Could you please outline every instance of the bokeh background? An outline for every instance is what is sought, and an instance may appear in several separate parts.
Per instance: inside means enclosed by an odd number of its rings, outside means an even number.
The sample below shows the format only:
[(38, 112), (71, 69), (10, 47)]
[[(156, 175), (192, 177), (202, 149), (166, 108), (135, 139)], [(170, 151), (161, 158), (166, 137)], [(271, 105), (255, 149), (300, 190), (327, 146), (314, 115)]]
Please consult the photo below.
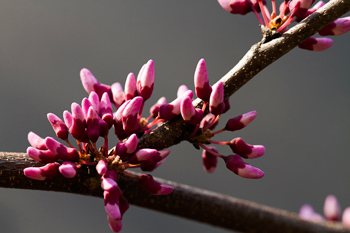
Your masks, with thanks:
[[(0, 0), (0, 130), (1, 151), (25, 152), (28, 145), (27, 132), (33, 131), (42, 136), (53, 136), (54, 132), (46, 118), (48, 111), (60, 116), (74, 101), (79, 103), (87, 95), (80, 83), (79, 72), (82, 67), (89, 68), (101, 82), (108, 84), (118, 81), (123, 85), (128, 72), (138, 73), (140, 67), (150, 59), (155, 61), (156, 80), (154, 93), (149, 106), (164, 95), (170, 101), (175, 98), (177, 86), (185, 84), (193, 90), (193, 74), (199, 58), (205, 58), (211, 84), (220, 78), (236, 64), (250, 47), (261, 39), (258, 22), (252, 13), (244, 16), (230, 14), (224, 11), (215, 0), (167, 1), (156, 0), (138, 1), (104, 0), (8, 1)], [(218, 139), (229, 140), (238, 136), (251, 144), (263, 144), (267, 149), (266, 155), (250, 163), (265, 171), (266, 175), (260, 180), (249, 180), (238, 177), (226, 169), (222, 160), (213, 174), (208, 174), (203, 171), (200, 152), (186, 141), (172, 148), (166, 163), (153, 173), (159, 177), (279, 208), (297, 212), (302, 204), (310, 203), (321, 213), (324, 199), (329, 194), (335, 194), (343, 207), (350, 206), (350, 156), (349, 152), (350, 132), (349, 116), (350, 112), (350, 33), (336, 38), (332, 47), (324, 52), (310, 52), (296, 48), (260, 73), (231, 97), (231, 109), (221, 122), (221, 126), (229, 118), (253, 110), (258, 112), (257, 118), (246, 128), (238, 132), (222, 134)], [(63, 193), (8, 189), (0, 188), (0, 231), (9, 233), (34, 232), (67, 232), (80, 233), (111, 232), (108, 226), (102, 198), (88, 197)], [(222, 229), (145, 209), (132, 205), (123, 218), (123, 233), (134, 232), (229, 232)], [(220, 147), (220, 152), (230, 154), (228, 148)]]

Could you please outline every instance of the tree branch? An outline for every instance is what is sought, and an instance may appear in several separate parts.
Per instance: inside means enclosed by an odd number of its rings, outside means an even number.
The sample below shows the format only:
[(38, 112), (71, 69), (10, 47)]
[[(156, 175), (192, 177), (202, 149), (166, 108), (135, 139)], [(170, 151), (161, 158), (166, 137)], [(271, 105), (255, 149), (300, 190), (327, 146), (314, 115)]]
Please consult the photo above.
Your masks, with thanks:
[[(329, 222), (319, 223), (313, 223), (300, 219), (297, 214), (220, 194), (161, 179), (156, 179), (157, 181), (173, 186), (174, 190), (170, 195), (160, 196), (151, 195), (145, 191), (141, 189), (136, 178), (132, 178), (125, 176), (120, 176), (118, 183), (128, 201), (132, 204), (209, 224), (233, 230), (245, 232), (274, 233), (296, 233), (350, 233), (350, 229), (346, 228), (339, 224)], [(47, 181), (37, 181), (26, 178), (23, 174), (23, 168), (30, 166), (39, 166), (42, 165), (32, 160), (24, 153), (0, 152), (0, 187), (43, 190), (65, 192), (99, 197), (103, 198), (103, 193), (100, 187), (100, 176), (93, 170), (89, 171), (88, 167), (79, 170), (78, 174), (74, 179), (69, 179), (59, 176)]]
[[(171, 195), (163, 196), (153, 196), (141, 190), (136, 179), (121, 176), (117, 181), (130, 203), (191, 219), (239, 231), (250, 232), (297, 232), (301, 233), (312, 232), (318, 233), (329, 232), (350, 232), (350, 230), (334, 223), (313, 223), (302, 220), (295, 214), (211, 192), (167, 181), (161, 180), (159, 181), (176, 187)], [(295, 26), (278, 38), (266, 43), (259, 42), (252, 47), (235, 67), (226, 74), (220, 81), (224, 82), (226, 99), (230, 96), (263, 69), (288, 52), (307, 38), (314, 34), (323, 27), (350, 10), (350, 0), (334, 0)], [(93, 169), (90, 170), (88, 166), (82, 167), (76, 177), (72, 179), (67, 179), (60, 176), (48, 181), (37, 181), (26, 178), (23, 174), (23, 168), (31, 166), (40, 166), (40, 164), (31, 160), (23, 153), (12, 153), (0, 152), (0, 187), (57, 191), (102, 197), (102, 190), (100, 186), (100, 178)], [(169, 147), (189, 138), (189, 134), (193, 131), (193, 126), (182, 121), (180, 116), (173, 120), (162, 125), (151, 132), (142, 136), (139, 142), (139, 148), (152, 148), (161, 149)], [(199, 107), (202, 103), (197, 99), (194, 104)]]
[[(324, 27), (350, 10), (350, 0), (334, 0), (329, 2), (317, 11), (290, 29), (280, 37), (264, 44), (260, 42), (252, 46), (251, 48), (234, 68), (229, 71), (226, 75), (219, 80), (223, 82), (225, 87), (225, 99), (233, 94), (250, 80), (257, 74), (269, 65), (290, 51), (306, 39), (314, 34)], [(181, 117), (178, 117), (160, 126), (151, 132), (142, 136), (139, 141), (139, 148), (154, 148), (160, 150), (179, 143), (184, 140), (188, 140), (190, 135), (194, 128), (194, 126), (183, 121)], [(195, 106), (202, 106), (201, 99), (197, 99), (193, 102)]]

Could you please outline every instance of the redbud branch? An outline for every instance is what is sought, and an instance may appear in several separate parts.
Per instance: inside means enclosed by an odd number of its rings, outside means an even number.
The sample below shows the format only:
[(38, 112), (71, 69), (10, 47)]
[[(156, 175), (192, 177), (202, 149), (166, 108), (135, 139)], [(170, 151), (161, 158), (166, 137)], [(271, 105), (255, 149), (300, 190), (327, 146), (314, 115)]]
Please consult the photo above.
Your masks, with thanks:
[[(329, 222), (317, 223), (310, 222), (300, 219), (297, 214), (243, 200), (185, 185), (160, 179), (155, 179), (159, 182), (173, 186), (174, 190), (170, 195), (160, 196), (152, 195), (140, 188), (137, 178), (133, 178), (128, 176), (120, 176), (118, 180), (118, 184), (127, 200), (132, 204), (209, 224), (229, 229), (243, 232), (276, 233), (345, 233), (350, 233), (350, 229), (346, 228), (339, 224)], [(59, 176), (47, 181), (40, 181), (29, 179), (23, 175), (23, 168), (31, 166), (39, 166), (43, 165), (32, 160), (24, 153), (4, 152), (0, 152), (0, 187), (54, 191), (65, 192), (98, 197), (103, 198), (103, 192), (100, 186), (100, 177), (94, 169), (80, 168), (79, 172), (75, 178), (69, 179)]]
[[(349, 11), (350, 11), (350, 0), (333, 0), (328, 3), (311, 15), (284, 33), (281, 37), (274, 39), (267, 43), (260, 42), (252, 46), (251, 48), (234, 68), (233, 68), (223, 77), (219, 81), (223, 81), (225, 88), (225, 98), (228, 98), (266, 67), (290, 51), (306, 39), (313, 35), (325, 26)], [(188, 140), (190, 135), (194, 128), (194, 126), (183, 121), (181, 117), (177, 117), (153, 130), (149, 133), (140, 138), (139, 147), (142, 148), (149, 147), (147, 148), (163, 149), (179, 143), (184, 140)], [(192, 103), (198, 107), (203, 105), (201, 99), (197, 99)]]

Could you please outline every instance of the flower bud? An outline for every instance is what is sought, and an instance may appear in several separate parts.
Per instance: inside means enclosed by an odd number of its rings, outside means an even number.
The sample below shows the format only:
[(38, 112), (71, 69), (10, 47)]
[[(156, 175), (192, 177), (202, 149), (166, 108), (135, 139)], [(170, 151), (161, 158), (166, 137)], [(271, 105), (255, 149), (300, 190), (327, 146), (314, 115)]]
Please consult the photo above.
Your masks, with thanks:
[(49, 163), (44, 166), (40, 167), (28, 167), (24, 169), (24, 175), (29, 178), (37, 180), (48, 180), (58, 175), (59, 171), (58, 170), (58, 166), (59, 168), (60, 164), (56, 162), (52, 163)]
[(341, 208), (339, 203), (337, 199), (334, 195), (330, 195), (326, 197), (324, 205), (324, 216), (325, 216), (327, 220), (336, 221), (340, 221), (341, 217)]
[(155, 181), (151, 175), (141, 175), (139, 180), (141, 188), (150, 193), (154, 195), (167, 195), (169, 194), (173, 191), (173, 187), (172, 187), (168, 185), (159, 183), (160, 182)]
[(80, 76), (82, 84), (87, 93), (92, 93), (90, 92), (95, 91), (96, 86), (100, 85), (100, 84), (94, 76), (88, 69), (84, 68), (80, 71)]
[(310, 37), (308, 38), (300, 44), (298, 45), (299, 47), (300, 48), (313, 51), (322, 51), (327, 49), (332, 45), (333, 41), (332, 39), (326, 38), (318, 38)]
[(236, 174), (244, 178), (254, 179), (258, 179), (263, 177), (264, 176), (264, 172), (259, 169), (248, 164), (243, 161), (239, 155), (229, 155), (231, 156), (224, 157), (224, 158), (226, 165), (227, 168), (232, 171)]
[(197, 109), (193, 106), (192, 101), (192, 99), (188, 97), (184, 97), (186, 98), (183, 98), (181, 104), (180, 109), (182, 117), (183, 118), (185, 122), (195, 125), (200, 123), (200, 122), (203, 118), (203, 112), (201, 109)]
[(105, 159), (101, 159), (101, 161), (100, 159), (96, 166), (96, 170), (98, 174), (103, 175), (105, 175), (107, 173), (108, 169), (108, 164), (106, 160)]
[(40, 150), (33, 147), (28, 147), (27, 149), (27, 153), (29, 157), (30, 157), (36, 161), (42, 163), (51, 163), (56, 161), (58, 157), (49, 150)]
[(110, 100), (110, 99), (107, 93), (104, 93), (101, 98), (101, 101), (98, 113), (99, 113), (99, 117), (100, 115), (102, 119), (103, 120), (108, 123), (108, 124), (109, 129), (113, 124), (113, 113), (112, 106)]
[(46, 150), (48, 149), (45, 143), (45, 140), (33, 132), (31, 132), (33, 131), (29, 132), (27, 137), (28, 141), (32, 147), (33, 147), (40, 150)]
[(225, 130), (232, 131), (239, 130), (245, 127), (251, 122), (255, 119), (257, 113), (255, 112), (257, 111), (252, 111), (247, 113), (246, 113), (231, 119), (226, 123)]
[(213, 86), (213, 88), (212, 92), (210, 96), (209, 107), (210, 112), (214, 114), (214, 115), (218, 115), (222, 114), (225, 109), (224, 98), (224, 86), (222, 82), (219, 82)]
[(111, 84), (112, 99), (110, 99), (116, 106), (118, 108), (124, 103), (125, 99), (125, 94), (121, 85), (119, 82), (118, 82)]
[(51, 137), (47, 137), (46, 139), (45, 137), (45, 142), (49, 150), (59, 158), (57, 159), (61, 159), (65, 161), (71, 161), (76, 162), (74, 161), (79, 161), (79, 154), (75, 148), (69, 148), (60, 143)]
[(178, 97), (182, 96), (185, 92), (189, 90), (187, 86), (186, 85), (183, 85), (179, 86), (179, 87), (177, 91), (177, 97)]
[(349, 31), (350, 31), (350, 15), (349, 17), (341, 18), (339, 18), (335, 20), (331, 23), (329, 24), (318, 32), (321, 36), (337, 35), (341, 35)]
[(133, 73), (129, 73), (129, 75), (127, 77), (125, 84), (125, 98), (126, 100), (130, 100), (132, 99), (138, 95), (137, 90), (136, 82), (135, 77)]
[[(211, 173), (215, 171), (217, 164), (217, 156), (216, 156), (205, 150), (203, 150), (202, 153), (202, 158), (204, 169), (206, 172)], [(208, 148), (215, 152), (219, 152), (218, 151), (215, 147), (208, 146)]]
[(137, 89), (138, 95), (142, 97), (144, 101), (145, 101), (151, 97), (153, 91), (154, 85), (154, 64), (153, 60), (149, 60), (141, 69), (138, 75), (137, 80)]
[(164, 104), (166, 104), (166, 99), (165, 97), (161, 97), (150, 109), (150, 113), (153, 118), (156, 118), (158, 115), (160, 107), (161, 106)]
[(204, 101), (208, 102), (210, 97), (211, 91), (212, 93), (212, 88), (209, 83), (208, 78), (206, 65), (204, 59), (201, 59), (198, 63), (195, 71), (194, 78), (195, 91), (198, 98), (202, 99)]
[(250, 159), (257, 158), (265, 154), (265, 147), (261, 145), (250, 145), (246, 143), (240, 138), (236, 138), (232, 140), (231, 141), (229, 145), (234, 153), (238, 154), (239, 155), (244, 158)]
[(69, 161), (64, 161), (62, 165), (60, 166), (59, 167), (59, 171), (63, 176), (67, 178), (71, 178), (75, 177), (77, 173), (77, 169), (78, 169), (74, 163)]
[(143, 98), (139, 96), (134, 98), (129, 102), (129, 103), (124, 109), (122, 115), (123, 130), (129, 135), (133, 133), (135, 133), (139, 131), (141, 127), (140, 122), (139, 124), (138, 114), (142, 106), (143, 102)]
[(47, 117), (55, 132), (57, 136), (58, 137), (63, 140), (69, 139), (68, 138), (68, 129), (64, 122), (58, 117), (54, 114), (53, 113), (49, 113), (48, 112)]

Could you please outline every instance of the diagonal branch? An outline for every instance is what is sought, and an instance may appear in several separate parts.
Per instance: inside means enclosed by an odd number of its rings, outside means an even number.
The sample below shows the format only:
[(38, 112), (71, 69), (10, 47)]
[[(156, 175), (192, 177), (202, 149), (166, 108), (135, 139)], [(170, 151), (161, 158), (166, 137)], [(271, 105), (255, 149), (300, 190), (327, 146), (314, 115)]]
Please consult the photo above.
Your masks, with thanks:
[[(157, 196), (151, 195), (141, 189), (136, 178), (121, 176), (118, 181), (118, 183), (128, 201), (132, 204), (209, 224), (229, 229), (243, 232), (276, 233), (292, 233), (296, 232), (301, 233), (350, 233), (350, 229), (344, 227), (340, 224), (330, 223), (313, 223), (300, 219), (297, 214), (266, 206), (201, 189), (160, 179), (156, 180), (162, 183), (168, 184), (174, 187), (172, 194), (164, 196)], [(72, 179), (68, 179), (58, 176), (51, 180), (45, 181), (38, 181), (29, 179), (24, 176), (22, 171), (24, 167), (33, 166), (40, 166), (40, 164), (32, 160), (24, 153), (0, 152), (0, 187), (43, 190), (65, 192), (100, 197), (104, 196), (100, 187), (100, 178), (98, 174), (92, 171), (89, 173), (88, 169), (81, 169), (76, 177)]]
[[(119, 184), (130, 203), (199, 221), (235, 230), (247, 232), (298, 232), (302, 233), (311, 232), (319, 233), (334, 232), (350, 232), (350, 230), (344, 228), (340, 225), (323, 223), (319, 224), (307, 222), (300, 219), (295, 214), (226, 196), (167, 181), (160, 181), (174, 186), (176, 190), (169, 196), (153, 196), (146, 193), (139, 188), (137, 180), (127, 177), (120, 177)], [(330, 2), (313, 14), (292, 28), (282, 36), (267, 43), (258, 42), (250, 49), (238, 64), (221, 79), (225, 85), (225, 93), (226, 99), (230, 96), (263, 69), (291, 50), (303, 41), (314, 34), (323, 27), (350, 10), (350, 0), (335, 0)], [(99, 176), (87, 167), (80, 169), (77, 177), (70, 179), (58, 177), (48, 181), (35, 181), (24, 177), (22, 169), (29, 166), (40, 166), (40, 164), (31, 160), (23, 153), (10, 153), (0, 152), (0, 187), (58, 191), (102, 197)], [(140, 138), (139, 147), (144, 147), (160, 149), (166, 148), (176, 144), (188, 138), (193, 126), (185, 123), (179, 117), (162, 125), (156, 129)], [(195, 100), (194, 105), (201, 105), (200, 100)]]
[[(290, 51), (306, 39), (313, 35), (325, 26), (349, 11), (350, 11), (350, 0), (334, 0), (329, 2), (317, 11), (290, 29), (280, 37), (265, 44), (260, 42), (252, 46), (250, 50), (245, 55), (236, 66), (229, 71), (226, 75), (219, 80), (223, 82), (225, 87), (225, 97), (227, 98), (233, 94), (257, 74), (269, 65)], [(193, 125), (184, 122), (180, 116), (168, 122), (140, 138), (139, 148), (150, 148), (163, 149), (179, 143), (184, 140), (188, 140), (189, 136), (193, 130)], [(193, 104), (200, 107), (202, 104), (200, 99), (196, 99)]]

